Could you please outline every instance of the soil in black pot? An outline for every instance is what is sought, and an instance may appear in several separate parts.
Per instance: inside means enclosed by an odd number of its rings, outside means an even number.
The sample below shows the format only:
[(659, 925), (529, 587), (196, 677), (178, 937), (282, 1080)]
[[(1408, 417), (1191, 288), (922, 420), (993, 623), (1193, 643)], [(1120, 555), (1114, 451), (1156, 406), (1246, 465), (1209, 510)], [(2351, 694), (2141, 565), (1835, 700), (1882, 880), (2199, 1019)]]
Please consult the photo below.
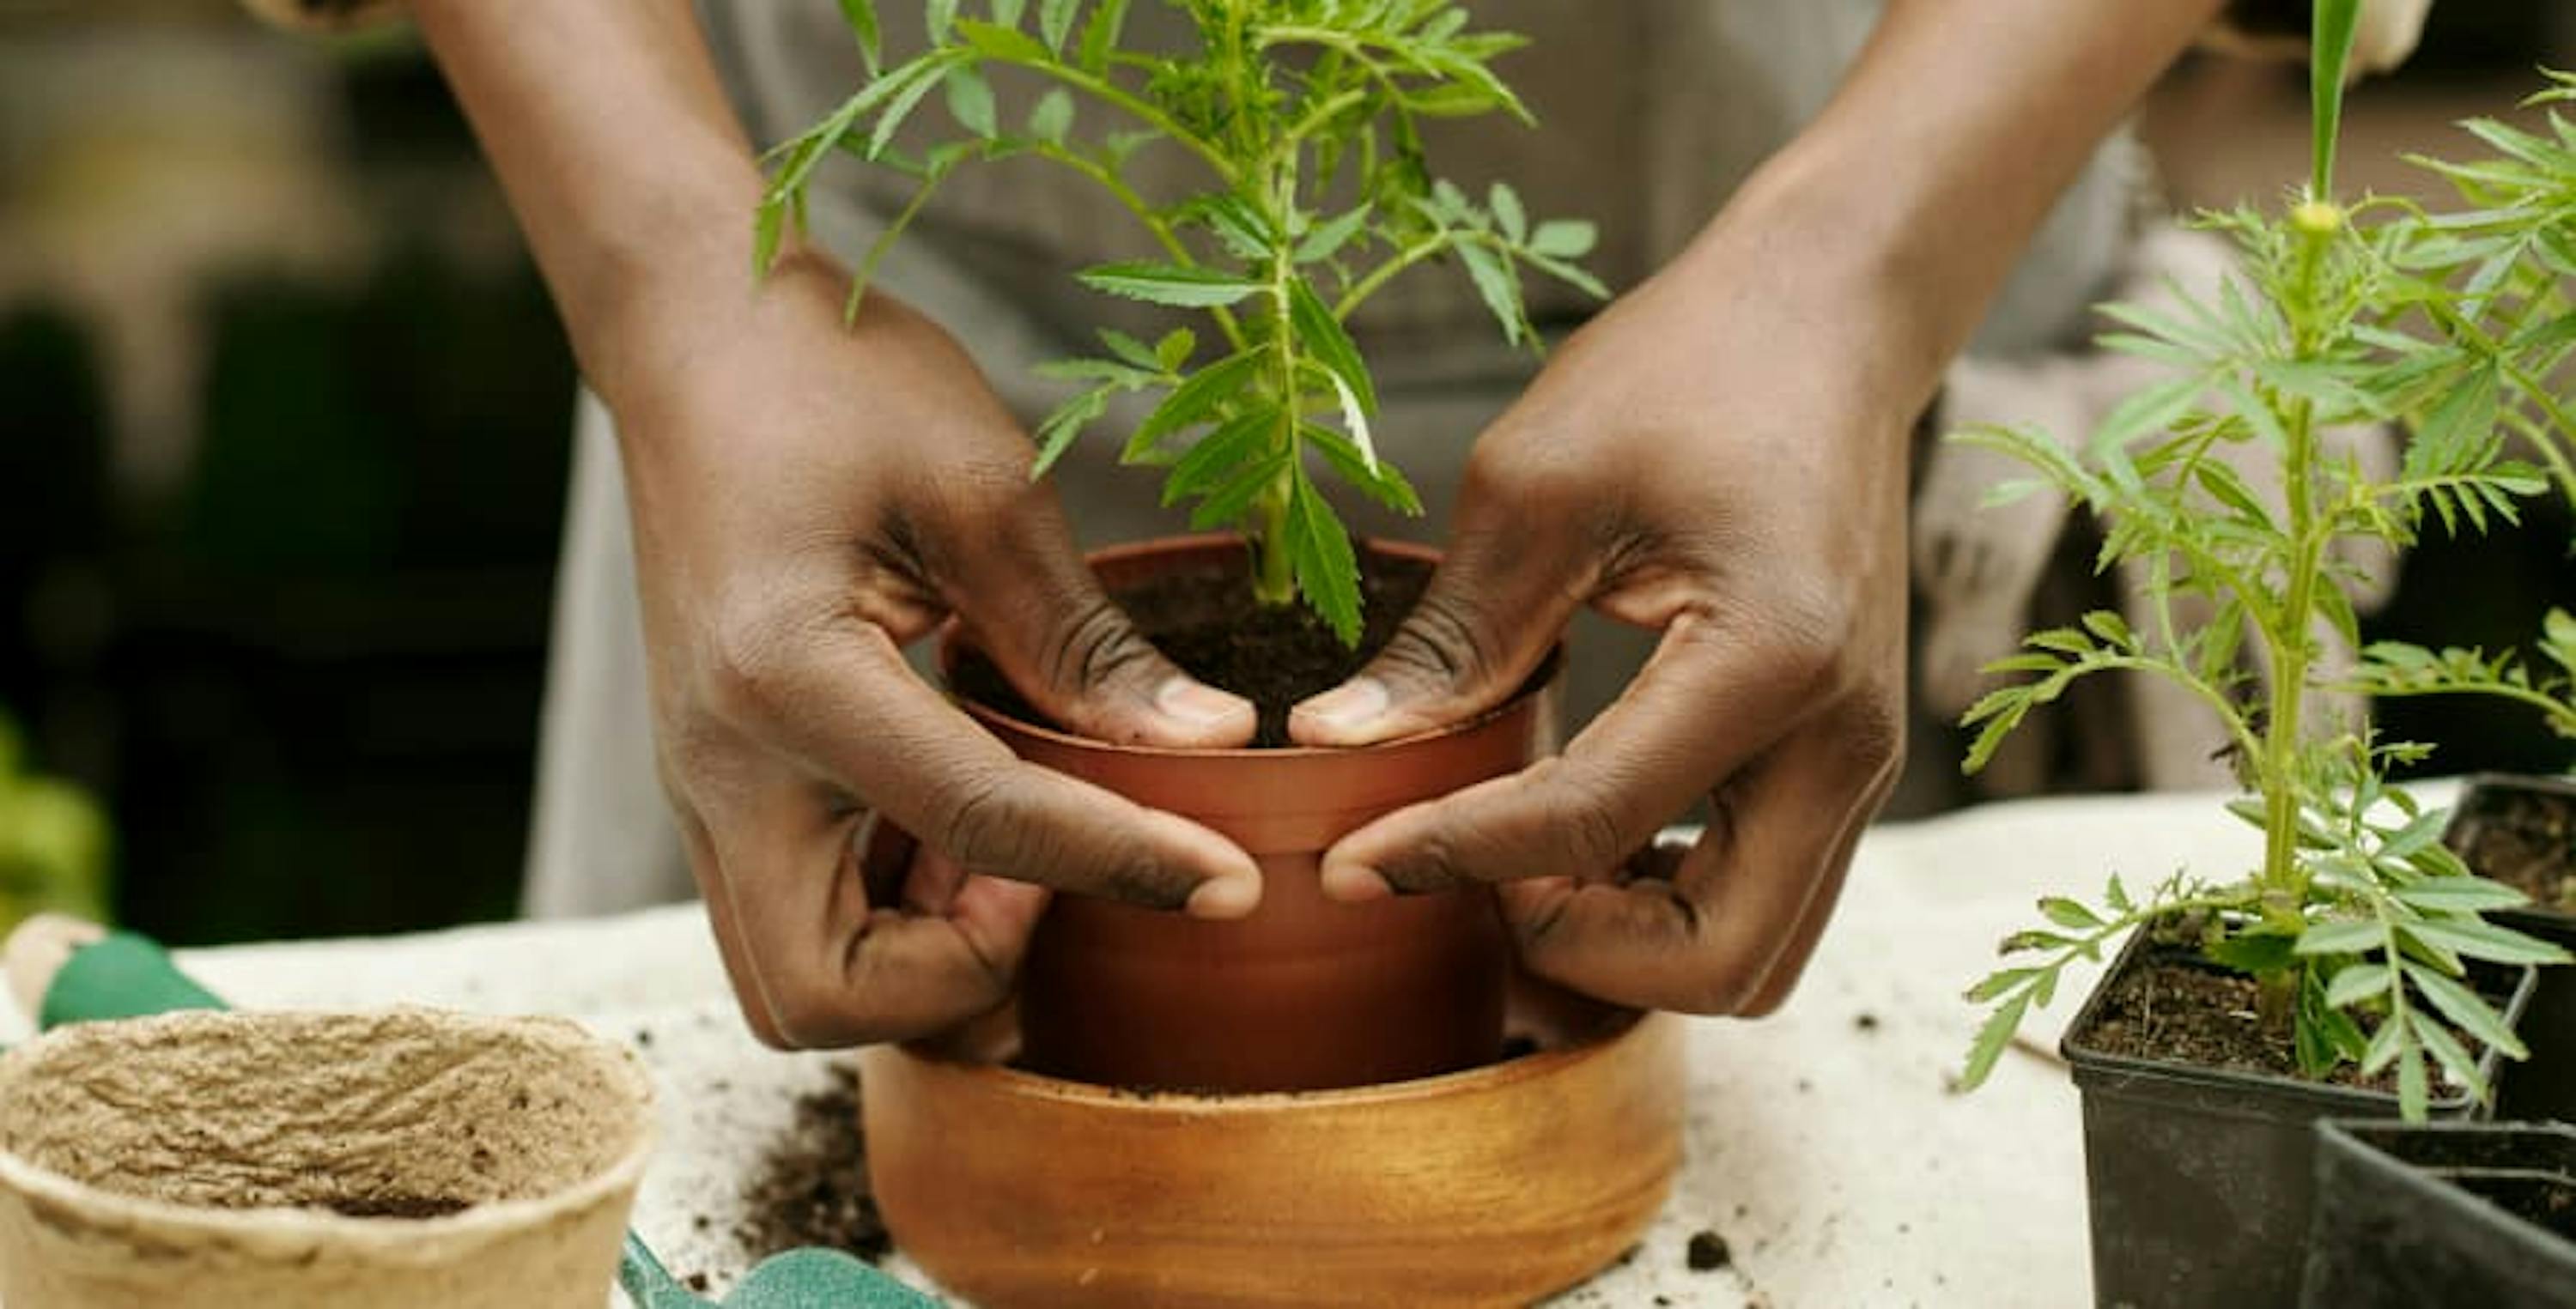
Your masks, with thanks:
[[(1145, 636), (1175, 663), (1201, 681), (1255, 701), (1260, 717), (1256, 746), (1287, 746), (1287, 717), (1294, 704), (1340, 684), (1382, 649), (1428, 585), (1432, 565), (1418, 559), (1365, 553), (1361, 554), (1364, 631), (1357, 647), (1346, 646), (1305, 604), (1262, 605), (1252, 595), (1248, 555), (1223, 570), (1199, 569), (1162, 574), (1141, 585), (1112, 592)], [(952, 679), (959, 694), (1023, 721), (1054, 724), (1025, 703), (989, 661), (970, 649), (963, 652)]]
[(2576, 914), (2576, 798), (2509, 787), (2493, 787), (2479, 792), (2468, 820), (2465, 848), (2458, 852), (2478, 874), (2517, 887), (2532, 897), (2534, 907)]
[(2521, 1218), (2576, 1242), (2576, 1186), (2556, 1178), (2517, 1176), (2513, 1177), (2488, 1177), (2461, 1181), (2464, 1187)]
[[(2088, 1027), (2076, 1035), (2080, 1046), (2099, 1053), (2304, 1080), (2288, 1032), (2267, 1030), (2258, 1017), (2258, 988), (2252, 978), (2200, 962), (2186, 953), (2149, 955), (2116, 977)], [(2343, 1063), (2323, 1080), (2329, 1084), (2393, 1093), (2398, 1087), (2393, 1069), (2363, 1080), (2355, 1064)], [(2508, 997), (2490, 994), (2486, 998), (2501, 1007)]]

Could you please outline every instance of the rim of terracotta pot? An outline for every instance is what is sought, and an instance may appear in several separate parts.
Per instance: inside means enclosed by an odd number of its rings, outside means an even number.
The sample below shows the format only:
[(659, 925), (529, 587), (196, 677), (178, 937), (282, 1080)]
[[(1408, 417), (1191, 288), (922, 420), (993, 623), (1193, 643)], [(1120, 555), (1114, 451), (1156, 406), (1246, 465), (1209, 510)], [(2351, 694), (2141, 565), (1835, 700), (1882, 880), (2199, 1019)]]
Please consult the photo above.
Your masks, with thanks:
[(101, 1229), (151, 1226), (222, 1238), (254, 1250), (278, 1236), (280, 1218), (290, 1218), (299, 1237), (325, 1236), (340, 1249), (425, 1263), (446, 1260), (507, 1235), (544, 1225), (563, 1215), (586, 1211), (638, 1186), (657, 1141), (658, 1120), (653, 1082), (631, 1050), (598, 1037), (570, 1019), (473, 1015), (410, 1007), (376, 1012), (199, 1010), (58, 1028), (0, 1054), (0, 1070), (79, 1044), (117, 1043), (137, 1032), (244, 1024), (412, 1021), (458, 1033), (514, 1030), (535, 1042), (591, 1059), (629, 1092), (622, 1100), (632, 1118), (633, 1141), (613, 1162), (572, 1185), (542, 1196), (479, 1201), (453, 1214), (425, 1218), (361, 1217), (308, 1206), (219, 1207), (194, 1205), (112, 1190), (38, 1165), (9, 1148), (0, 1147), (0, 1181), (36, 1199), (61, 1206)]
[[(1509, 696), (1483, 712), (1449, 725), (1362, 746), (1178, 747), (1105, 741), (1034, 722), (998, 710), (952, 690), (951, 699), (980, 723), (1068, 748), (1110, 754), (1203, 761), (1240, 759), (1279, 762), (1345, 757), (1361, 752), (1405, 752), (1495, 726), (1497, 722), (1522, 711), (1555, 680), (1564, 658), (1561, 644), (1552, 649), (1527, 679)], [(1085, 560), (1095, 569), (1153, 555), (1246, 550), (1244, 538), (1230, 533), (1195, 533), (1123, 543), (1088, 552)], [(1361, 551), (1435, 563), (1442, 557), (1438, 549), (1418, 542), (1366, 537), (1355, 542)], [(939, 670), (952, 682), (961, 650), (975, 643), (953, 619), (941, 632), (938, 648)]]

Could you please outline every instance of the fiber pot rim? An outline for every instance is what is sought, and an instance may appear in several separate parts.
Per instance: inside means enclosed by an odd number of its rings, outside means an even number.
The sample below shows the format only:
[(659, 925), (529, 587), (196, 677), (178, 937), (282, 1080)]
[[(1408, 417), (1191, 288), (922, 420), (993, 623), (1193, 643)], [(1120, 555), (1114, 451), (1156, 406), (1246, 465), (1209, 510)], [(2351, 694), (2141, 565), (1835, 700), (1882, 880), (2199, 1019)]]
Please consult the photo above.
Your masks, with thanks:
[[(2152, 948), (2150, 921), (2132, 930), (2121, 949), (2106, 966), (2060, 1037), (2059, 1052), (2080, 1086), (2097, 1078), (2147, 1076), (2209, 1087), (2241, 1087), (2251, 1084), (2320, 1099), (2357, 1111), (2343, 1116), (2372, 1118), (2399, 1101), (2396, 1093), (2252, 1070), (2133, 1055), (2116, 1054), (2079, 1045), (2078, 1038), (2108, 999), (2111, 983), (2140, 954)], [(2487, 1103), (2479, 1101), (2464, 1087), (2427, 1102), (2428, 1111), (2457, 1111), (2492, 1102), (2504, 1057), (2492, 1046), (2480, 1049), (2478, 1061), (2490, 1093)], [(2518, 1029), (2538, 984), (2538, 968), (2526, 964), (2508, 966), (2516, 980), (2500, 1016), (2509, 1030)]]
[[(1510, 695), (1487, 710), (1457, 722), (1400, 737), (1359, 746), (1181, 747), (1107, 741), (1032, 722), (993, 708), (953, 690), (955, 667), (963, 649), (976, 644), (954, 619), (941, 630), (938, 646), (939, 671), (951, 682), (950, 700), (986, 727), (1042, 740), (1070, 749), (1109, 754), (1171, 759), (1288, 761), (1345, 756), (1360, 752), (1400, 752), (1485, 729), (1520, 711), (1554, 682), (1563, 662), (1563, 643), (1552, 646), (1537, 668)], [(1157, 555), (1177, 555), (1246, 548), (1242, 537), (1225, 533), (1195, 533), (1127, 542), (1087, 553), (1084, 560), (1094, 568)], [(1361, 551), (1436, 563), (1442, 552), (1421, 543), (1365, 536), (1356, 543)]]
[(1125, 1113), (1156, 1114), (1182, 1113), (1193, 1117), (1267, 1115), (1284, 1110), (1356, 1108), (1437, 1099), (1470, 1087), (1498, 1088), (1547, 1077), (1612, 1050), (1660, 1012), (1617, 1008), (1608, 1012), (1599, 1025), (1555, 1045), (1512, 1058), (1425, 1077), (1318, 1090), (1209, 1093), (1185, 1090), (1138, 1090), (1042, 1074), (939, 1047), (933, 1042), (907, 1042), (891, 1047), (903, 1056), (970, 1075), (992, 1078), (1012, 1095)]
[[(199, 1010), (60, 1027), (0, 1053), (0, 1083), (18, 1074), (18, 1067), (49, 1051), (84, 1043), (111, 1042), (137, 1031), (231, 1026), (282, 1020), (288, 1024), (403, 1019), (454, 1031), (516, 1030), (540, 1043), (590, 1055), (628, 1092), (635, 1133), (630, 1146), (608, 1165), (572, 1185), (541, 1196), (478, 1202), (452, 1214), (425, 1218), (359, 1217), (308, 1206), (211, 1207), (136, 1195), (81, 1181), (37, 1164), (0, 1145), (0, 1182), (40, 1202), (62, 1207), (98, 1229), (117, 1230), (152, 1228), (220, 1239), (248, 1250), (325, 1240), (344, 1250), (420, 1263), (439, 1262), (565, 1214), (585, 1211), (639, 1185), (660, 1131), (655, 1086), (632, 1049), (603, 1039), (570, 1019), (544, 1016), (485, 1016), (407, 1006), (369, 1012), (313, 1010)], [(282, 1216), (295, 1220), (291, 1235), (276, 1226)]]

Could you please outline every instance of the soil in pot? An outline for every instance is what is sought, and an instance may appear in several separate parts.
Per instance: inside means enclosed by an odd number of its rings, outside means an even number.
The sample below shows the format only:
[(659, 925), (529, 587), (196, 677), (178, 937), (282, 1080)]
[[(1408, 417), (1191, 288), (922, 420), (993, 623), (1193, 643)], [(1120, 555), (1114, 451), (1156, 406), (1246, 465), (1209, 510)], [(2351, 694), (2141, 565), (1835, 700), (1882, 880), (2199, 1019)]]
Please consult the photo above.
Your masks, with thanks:
[[(1433, 568), (1429, 560), (1370, 552), (1362, 556), (1363, 634), (1357, 646), (1347, 646), (1304, 605), (1262, 605), (1252, 598), (1248, 561), (1223, 569), (1167, 573), (1115, 588), (1115, 598), (1141, 631), (1167, 657), (1199, 680), (1253, 700), (1260, 713), (1256, 747), (1288, 746), (1287, 719), (1293, 705), (1342, 683), (1382, 649), (1425, 590)], [(1024, 701), (989, 661), (971, 648), (962, 652), (951, 681), (958, 694), (1023, 721), (1057, 726)]]
[[(2258, 990), (2252, 978), (2211, 967), (2186, 954), (2152, 954), (2111, 981), (2091, 1024), (2083, 1031), (2084, 1044), (2101, 1054), (2285, 1078), (2300, 1078), (2294, 1050), (2284, 1035), (2266, 1030), (2257, 1018)], [(2338, 1065), (2325, 1083), (2394, 1094), (2397, 1083), (2393, 1071), (2364, 1080), (2354, 1064)], [(2500, 1007), (2512, 998), (2487, 986), (2487, 998)]]
[(2461, 804), (2452, 846), (2479, 875), (2511, 885), (2531, 896), (2533, 909), (2576, 915), (2576, 792), (2480, 780)]
[[(2492, 775), (2473, 778), (2445, 834), (2445, 842), (2479, 875), (2517, 887), (2533, 898), (2532, 906), (2493, 914), (2500, 924), (2576, 951), (2576, 786), (2565, 779)], [(2521, 1033), (2531, 1056), (2504, 1069), (2498, 1088), (2498, 1116), (2508, 1120), (2576, 1121), (2576, 967), (2543, 968)]]
[[(2270, 1309), (2295, 1302), (2314, 1195), (2313, 1124), (2325, 1117), (2395, 1117), (2396, 1097), (2390, 1090), (2354, 1084), (2347, 1069), (2339, 1083), (2298, 1081), (2286, 1035), (2266, 1037), (2255, 1020), (2251, 983), (2202, 961), (2189, 947), (2159, 943), (2137, 932), (2070, 1026), (2062, 1047), (2082, 1095), (2096, 1304), (2155, 1309)], [(2531, 969), (2475, 979), (2479, 990), (2502, 998), (2507, 1023), (2519, 1023), (2531, 986)], [(2438, 1098), (2430, 1111), (2438, 1118), (2464, 1118), (2479, 1109), (2463, 1092)], [(2490, 1051), (2481, 1063), (2491, 1079), (2500, 1060)]]
[(352, 1014), (193, 1012), (59, 1028), (0, 1057), (0, 1296), (11, 1305), (96, 1309), (168, 1304), (200, 1309), (311, 1309), (350, 1304), (436, 1304), (448, 1309), (596, 1309), (610, 1288), (625, 1220), (653, 1133), (650, 1081), (629, 1053), (567, 1022), (399, 1010)]

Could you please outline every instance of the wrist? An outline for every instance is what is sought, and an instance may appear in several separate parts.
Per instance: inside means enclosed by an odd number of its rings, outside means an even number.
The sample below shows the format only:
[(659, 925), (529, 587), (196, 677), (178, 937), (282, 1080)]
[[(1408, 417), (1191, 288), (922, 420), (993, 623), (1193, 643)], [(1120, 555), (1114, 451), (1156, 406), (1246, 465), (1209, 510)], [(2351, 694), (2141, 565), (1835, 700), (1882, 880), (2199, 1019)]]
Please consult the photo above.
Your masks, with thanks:
[(1937, 266), (1918, 249), (1902, 204), (1843, 181), (1844, 174), (1815, 167), (1809, 157), (1787, 151), (1757, 172), (1665, 271), (1696, 301), (1764, 316), (1771, 330), (1797, 334), (1812, 357), (1831, 360), (1842, 386), (1880, 407), (1910, 413), (1928, 401), (1942, 372), (1975, 320), (1944, 300), (1940, 280), (1924, 274)]
[(758, 289), (753, 262), (753, 223), (761, 182), (749, 160), (738, 155), (709, 159), (693, 168), (672, 168), (632, 186), (599, 189), (567, 217), (570, 230), (555, 251), (538, 252), (586, 376), (612, 403), (626, 387), (671, 365), (729, 311), (749, 304)]

